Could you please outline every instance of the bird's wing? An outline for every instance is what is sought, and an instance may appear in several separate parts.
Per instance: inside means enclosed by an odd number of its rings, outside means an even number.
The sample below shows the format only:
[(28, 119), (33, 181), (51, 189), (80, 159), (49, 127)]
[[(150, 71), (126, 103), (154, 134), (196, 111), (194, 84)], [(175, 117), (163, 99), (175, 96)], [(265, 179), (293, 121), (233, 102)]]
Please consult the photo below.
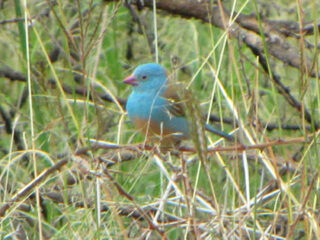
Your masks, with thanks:
[(172, 116), (177, 117), (184, 117), (186, 116), (185, 111), (186, 105), (188, 101), (187, 94), (185, 94), (186, 91), (182, 84), (176, 83), (169, 83), (166, 90), (163, 95), (164, 98), (168, 101), (169, 105), (167, 109)]
[(211, 132), (217, 135), (225, 138), (229, 140), (233, 140), (233, 136), (230, 135), (224, 132), (219, 130), (208, 124), (204, 124), (204, 118), (201, 116), (201, 112), (198, 107), (194, 102), (195, 101), (192, 97), (190, 91), (187, 90), (182, 83), (169, 83), (166, 90), (162, 96), (170, 103), (167, 109), (169, 114), (174, 117), (186, 117), (186, 111), (188, 107), (189, 116), (191, 114), (189, 117), (196, 117), (193, 115), (197, 115), (196, 112), (198, 112), (199, 118), (196, 118), (193, 120), (202, 122), (204, 125), (206, 130)]

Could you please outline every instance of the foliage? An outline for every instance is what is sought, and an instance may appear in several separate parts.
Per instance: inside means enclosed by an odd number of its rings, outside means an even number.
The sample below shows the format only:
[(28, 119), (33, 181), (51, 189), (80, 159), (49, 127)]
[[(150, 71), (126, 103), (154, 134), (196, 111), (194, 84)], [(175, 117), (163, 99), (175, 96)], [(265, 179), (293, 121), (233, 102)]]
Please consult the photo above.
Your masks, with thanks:
[[(38, 238), (65, 239), (190, 238), (233, 239), (251, 238), (280, 239), (290, 238), (309, 239), (320, 238), (319, 210), (319, 136), (320, 102), (319, 73), (319, 1), (237, 1), (221, 1), (231, 18), (230, 28), (218, 26), (223, 20), (203, 18), (190, 11), (183, 13), (183, 9), (173, 11), (170, 4), (204, 6), (204, 1), (157, 1), (157, 15), (152, 10), (152, 1), (144, 1), (145, 6), (141, 6), (135, 1), (124, 2), (112, 1), (1, 1), (0, 74), (0, 153), (1, 239), (34, 239)], [(137, 65), (156, 60), (156, 52), (160, 61), (176, 79), (192, 89), (195, 99), (213, 125), (237, 136), (236, 142), (227, 142), (207, 133), (209, 149), (206, 161), (199, 161), (191, 141), (169, 153), (160, 153), (157, 144), (142, 147), (143, 137), (135, 131), (126, 116), (124, 105), (130, 89), (121, 82)], [(210, 0), (206, 8), (218, 9), (219, 4)]]

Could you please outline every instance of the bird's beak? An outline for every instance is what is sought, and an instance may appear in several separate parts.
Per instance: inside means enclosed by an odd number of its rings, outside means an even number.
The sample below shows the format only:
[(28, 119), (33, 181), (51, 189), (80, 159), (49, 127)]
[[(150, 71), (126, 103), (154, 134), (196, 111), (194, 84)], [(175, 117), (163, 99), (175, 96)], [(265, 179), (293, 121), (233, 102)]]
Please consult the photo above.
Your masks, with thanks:
[(128, 84), (135, 86), (139, 85), (138, 84), (138, 81), (135, 77), (134, 75), (131, 75), (127, 77), (123, 82), (123, 83)]

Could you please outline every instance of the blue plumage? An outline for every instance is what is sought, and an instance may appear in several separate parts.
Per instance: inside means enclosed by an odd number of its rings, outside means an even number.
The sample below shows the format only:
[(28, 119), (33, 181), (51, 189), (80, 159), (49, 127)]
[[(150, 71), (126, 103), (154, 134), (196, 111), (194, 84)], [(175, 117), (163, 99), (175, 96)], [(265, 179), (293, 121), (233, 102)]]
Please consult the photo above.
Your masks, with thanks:
[[(165, 68), (158, 64), (154, 63), (148, 63), (137, 67), (131, 76), (127, 77), (123, 82), (133, 86), (133, 90), (127, 101), (126, 109), (131, 120), (136, 128), (149, 136), (151, 135), (155, 135), (175, 141), (182, 139), (190, 138), (190, 133), (187, 120), (184, 115), (178, 100), (176, 105), (173, 103), (172, 99), (177, 100), (177, 95), (172, 96), (176, 89), (170, 89), (173, 85), (169, 85), (167, 75)], [(233, 137), (228, 134), (218, 130), (207, 124), (206, 125), (206, 129), (220, 136), (230, 139)], [(177, 114), (178, 111), (181, 114)]]

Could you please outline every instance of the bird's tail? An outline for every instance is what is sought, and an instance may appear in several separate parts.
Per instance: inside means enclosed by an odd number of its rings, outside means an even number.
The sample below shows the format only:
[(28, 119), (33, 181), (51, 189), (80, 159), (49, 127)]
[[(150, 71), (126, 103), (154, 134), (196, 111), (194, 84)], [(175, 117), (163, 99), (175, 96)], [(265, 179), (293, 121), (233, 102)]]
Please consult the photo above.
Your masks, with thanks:
[(226, 139), (230, 141), (233, 141), (234, 139), (234, 137), (233, 136), (226, 133), (215, 128), (208, 124), (205, 125), (206, 130), (207, 130), (217, 135)]

